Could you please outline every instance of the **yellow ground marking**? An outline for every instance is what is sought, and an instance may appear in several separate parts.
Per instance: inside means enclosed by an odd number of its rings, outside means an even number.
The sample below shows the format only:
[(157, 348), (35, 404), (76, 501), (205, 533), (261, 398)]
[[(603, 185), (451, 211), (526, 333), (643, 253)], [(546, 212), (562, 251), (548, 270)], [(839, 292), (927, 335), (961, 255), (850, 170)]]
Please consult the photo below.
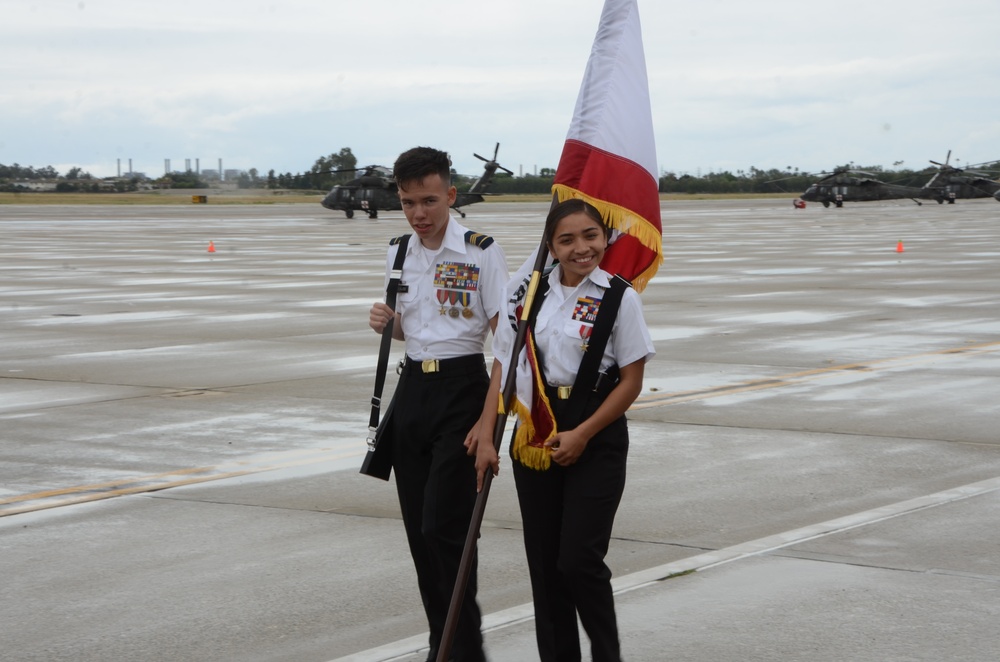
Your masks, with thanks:
[[(331, 449), (308, 449), (275, 454), (256, 462), (238, 462), (226, 465), (180, 469), (174, 471), (116, 481), (51, 490), (9, 497), (0, 499), (0, 517), (101, 500), (119, 496), (150, 492), (299, 466), (360, 456), (364, 450), (338, 451)], [(849, 373), (882, 370), (926, 363), (943, 356), (981, 354), (1000, 350), (1000, 342), (989, 342), (899, 357), (807, 370), (769, 378), (745, 381), (697, 390), (652, 394), (638, 398), (629, 409), (636, 410), (669, 405), (677, 403), (799, 384), (815, 380)], [(308, 456), (300, 459), (273, 461), (303, 454)]]
[[(362, 455), (362, 450), (341, 451), (309, 449), (271, 455), (257, 462), (238, 462), (226, 465), (181, 469), (169, 472), (102, 483), (32, 493), (0, 499), (0, 517), (101, 500), (119, 496), (155, 491), (276, 470), (343, 459)], [(304, 454), (304, 458), (275, 461), (280, 459)]]
[(664, 393), (658, 393), (642, 396), (633, 403), (630, 410), (638, 410), (709, 398), (794, 385), (850, 373), (871, 372), (927, 363), (943, 356), (981, 354), (1000, 350), (1000, 342), (989, 342), (892, 358), (812, 369), (768, 378), (749, 380), (702, 389)]

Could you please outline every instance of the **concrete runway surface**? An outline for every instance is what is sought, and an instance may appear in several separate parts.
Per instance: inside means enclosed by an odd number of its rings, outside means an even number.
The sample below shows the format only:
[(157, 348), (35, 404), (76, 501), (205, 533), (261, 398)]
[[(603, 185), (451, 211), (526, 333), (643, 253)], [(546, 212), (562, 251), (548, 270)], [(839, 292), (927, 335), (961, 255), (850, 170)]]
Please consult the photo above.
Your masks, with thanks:
[[(408, 230), (400, 213), (349, 220), (315, 205), (120, 207), (1, 206), (0, 226), (0, 659), (16, 661), (203, 660), (326, 662), (332, 660), (423, 660), (427, 634), (392, 486), (359, 474), (379, 338), (367, 328), (367, 310), (381, 292), (387, 239)], [(908, 201), (794, 209), (788, 200), (663, 203), (665, 264), (642, 298), (658, 353), (631, 414), (630, 476), (610, 549), (626, 660), (994, 660), (1000, 658), (1000, 432), (1000, 207), (992, 199), (917, 207)], [(480, 596), (490, 660), (515, 662), (536, 657), (519, 518), (508, 466), (494, 483), (480, 546)], [(547, 204), (489, 203), (468, 207), (465, 226), (495, 235), (516, 268), (536, 244)]]

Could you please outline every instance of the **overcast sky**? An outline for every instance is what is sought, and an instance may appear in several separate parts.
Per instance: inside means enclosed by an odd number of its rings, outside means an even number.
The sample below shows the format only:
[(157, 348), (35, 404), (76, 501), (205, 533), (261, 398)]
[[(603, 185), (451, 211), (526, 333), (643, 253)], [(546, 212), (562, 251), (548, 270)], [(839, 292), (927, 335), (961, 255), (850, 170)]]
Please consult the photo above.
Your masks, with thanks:
[[(459, 173), (478, 174), (481, 169), (472, 152), (488, 156), (499, 141), (499, 162), (518, 173), (557, 165), (604, 0), (179, 0), (0, 0), (0, 163), (54, 167), (62, 173), (77, 165), (97, 176), (116, 175), (117, 159), (153, 177), (162, 175), (166, 158), (176, 170), (198, 157), (202, 169), (218, 167), (295, 173), (308, 170), (318, 157), (350, 147), (360, 164), (390, 164), (401, 150), (421, 143), (448, 150)], [(660, 170), (689, 173), (791, 166), (817, 172), (843, 163), (924, 168), (928, 159), (943, 160), (949, 148), (962, 165), (1000, 158), (1000, 0), (840, 0), (834, 3), (793, 0), (639, 0)]]

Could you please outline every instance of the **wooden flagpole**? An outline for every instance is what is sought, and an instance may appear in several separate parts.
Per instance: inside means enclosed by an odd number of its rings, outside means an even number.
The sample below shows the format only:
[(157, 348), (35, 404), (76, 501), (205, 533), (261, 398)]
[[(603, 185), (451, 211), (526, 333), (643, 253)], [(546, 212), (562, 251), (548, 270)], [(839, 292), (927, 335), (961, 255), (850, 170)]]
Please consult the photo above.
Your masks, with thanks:
[[(437, 662), (448, 662), (459, 617), (477, 548), (478, 539), (493, 476), (492, 471), (486, 470), (483, 485), (477, 497), (466, 539), (438, 652)], [(529, 316), (536, 303), (535, 297), (548, 256), (548, 252), (543, 234), (533, 267), (515, 337), (503, 391), (504, 412), (510, 412), (516, 392), (516, 371), (514, 362), (524, 346)], [(507, 413), (498, 413), (494, 429), (493, 444), (498, 454), (502, 443), (507, 417)], [(554, 193), (550, 209), (558, 203), (558, 198)], [(498, 324), (505, 321), (500, 319)]]

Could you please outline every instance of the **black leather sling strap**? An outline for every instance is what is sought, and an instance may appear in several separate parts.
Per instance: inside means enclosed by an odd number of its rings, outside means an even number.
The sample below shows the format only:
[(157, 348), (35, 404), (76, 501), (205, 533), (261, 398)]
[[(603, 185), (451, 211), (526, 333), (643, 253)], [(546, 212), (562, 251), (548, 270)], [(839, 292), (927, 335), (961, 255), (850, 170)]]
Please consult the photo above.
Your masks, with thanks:
[[(382, 393), (384, 386), (392, 340), (394, 321), (394, 317), (389, 319), (382, 333), (376, 375), (369, 426), (369, 445), (373, 442), (376, 431), (378, 427)], [(386, 304), (395, 311), (397, 293), (402, 276), (402, 267), (404, 262), (409, 235), (404, 235), (399, 239), (397, 251), (391, 272), (386, 292)]]
[(582, 421), (585, 408), (590, 397), (596, 389), (598, 384), (600, 364), (608, 341), (610, 337), (625, 290), (630, 286), (630, 282), (615, 274), (610, 286), (602, 297), (588, 345), (583, 357), (567, 403), (567, 418), (571, 430)]

